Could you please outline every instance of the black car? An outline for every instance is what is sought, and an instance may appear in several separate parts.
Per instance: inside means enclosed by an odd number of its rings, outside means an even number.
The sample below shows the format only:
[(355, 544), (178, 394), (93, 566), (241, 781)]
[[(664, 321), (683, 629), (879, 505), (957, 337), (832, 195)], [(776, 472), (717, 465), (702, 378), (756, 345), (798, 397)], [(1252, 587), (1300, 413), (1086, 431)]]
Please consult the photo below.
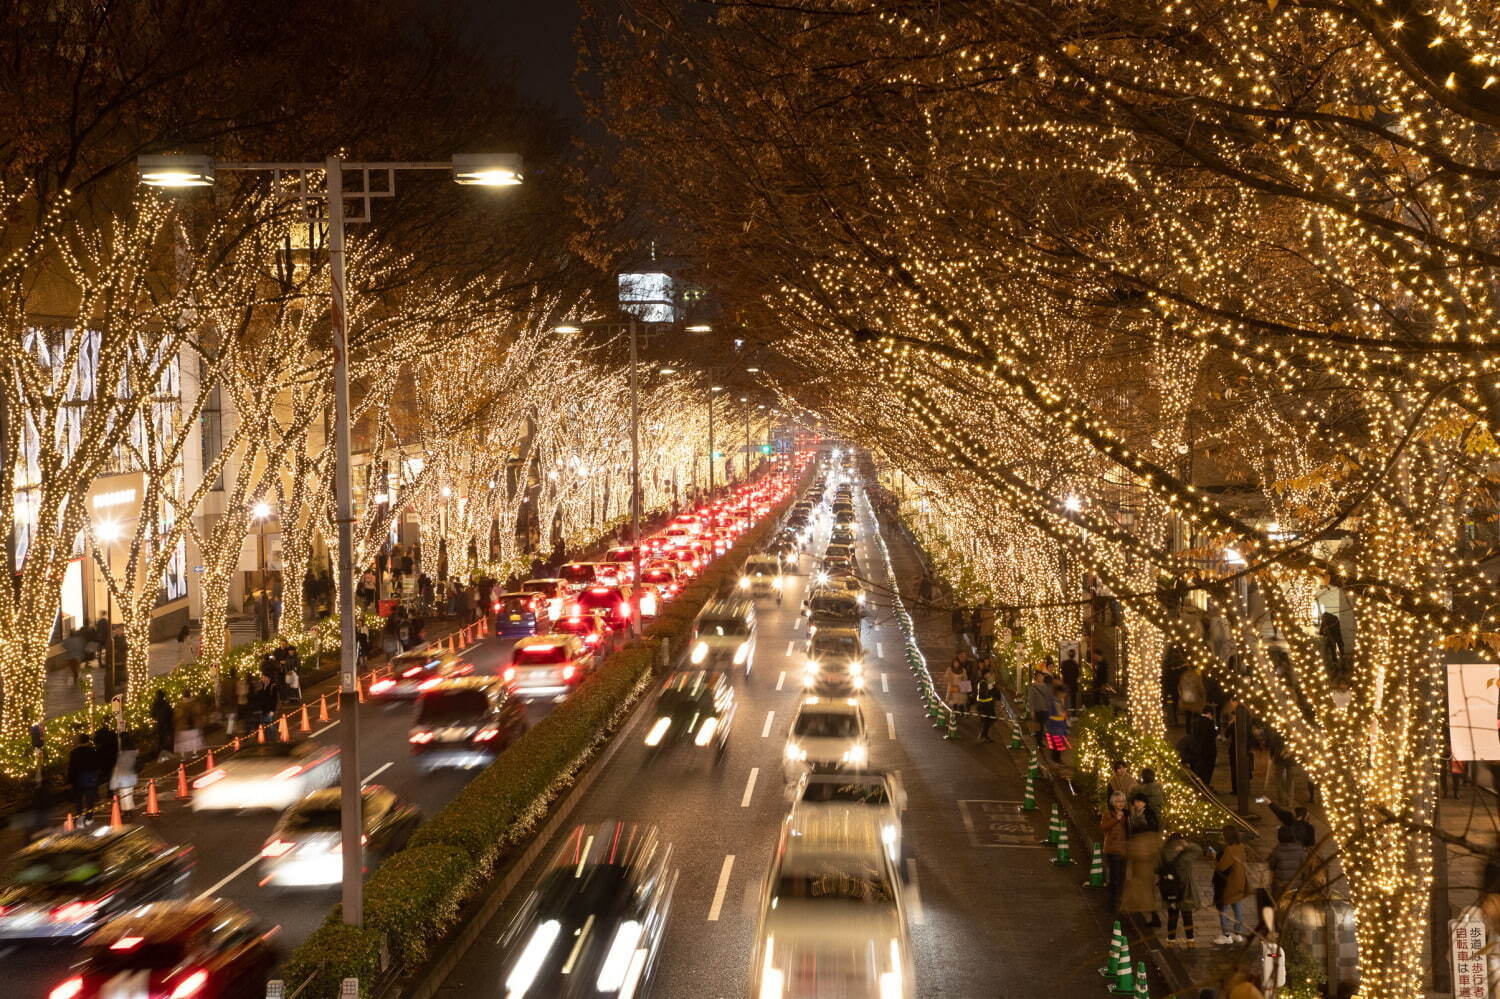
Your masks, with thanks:
[(667, 677), (658, 696), (653, 713), (655, 717), (645, 735), (645, 744), (652, 749), (664, 749), (678, 743), (710, 748), (720, 758), (726, 746), (735, 713), (735, 698), (733, 686), (726, 673), (718, 670), (676, 670)]
[(500, 978), (505, 996), (571, 999), (644, 995), (653, 973), (677, 877), (671, 846), (661, 841), (654, 827), (616, 822), (578, 828), (566, 840), (502, 938), (505, 958)]
[(429, 771), (441, 768), (472, 768), (486, 766), (527, 729), (524, 705), (503, 680), (492, 676), (447, 679), (420, 694), (416, 716), (408, 735), (408, 741), (420, 767)]
[(168, 845), (140, 826), (129, 825), (50, 833), (13, 855), (0, 878), (0, 940), (76, 939), (88, 935), (105, 922), (127, 910), (148, 902), (186, 897), (192, 866), (192, 847)]
[(259, 925), (250, 914), (220, 899), (176, 902), (156, 902), (133, 910), (107, 923), (83, 944), (82, 961), (69, 970), (68, 977), (51, 991), (50, 996), (71, 999), (121, 999), (125, 997), (190, 997), (194, 999), (249, 999), (265, 995), (265, 980), (276, 959), (270, 940), (275, 931)]

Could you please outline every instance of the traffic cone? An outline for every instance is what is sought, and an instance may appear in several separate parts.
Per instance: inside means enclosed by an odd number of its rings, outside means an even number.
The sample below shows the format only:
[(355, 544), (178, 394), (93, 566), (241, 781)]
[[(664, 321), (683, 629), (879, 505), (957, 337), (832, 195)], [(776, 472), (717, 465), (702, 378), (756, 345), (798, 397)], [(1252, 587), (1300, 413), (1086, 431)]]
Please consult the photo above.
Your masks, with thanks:
[(1149, 999), (1150, 993), (1147, 978), (1146, 967), (1144, 962), (1138, 962), (1136, 967), (1135, 978), (1135, 990), (1134, 995), (1135, 999)]
[(1051, 862), (1055, 865), (1061, 867), (1071, 866), (1073, 862), (1071, 859), (1069, 840), (1065, 831), (1057, 845), (1056, 853)]
[(1119, 995), (1135, 996), (1134, 977), (1128, 943), (1122, 943), (1120, 960), (1114, 982), (1109, 989), (1111, 993)]
[(1089, 879), (1081, 886), (1090, 889), (1103, 889), (1105, 885), (1105, 873), (1102, 860), (1102, 844), (1096, 841), (1092, 847), (1089, 875)]
[(148, 816), (157, 816), (161, 814), (156, 787), (154, 780), (147, 780), (147, 784), (145, 814)]
[(63, 826), (64, 831), (75, 831), (76, 827), (74, 818), (72, 813), (70, 812), (65, 815)]
[(205, 772), (213, 770), (216, 766), (213, 750), (211, 748), (206, 751), (205, 768)]
[(1063, 829), (1058, 804), (1053, 802), (1050, 813), (1047, 839), (1041, 842), (1047, 845), (1056, 847), (1061, 840)]
[(1008, 746), (1009, 750), (1018, 750), (1023, 748), (1021, 735), (1021, 731), (1019, 723), (1013, 723), (1011, 726), (1012, 730), (1012, 734), (1010, 742)]
[(311, 725), (307, 705), (303, 704), (300, 711), (299, 732), (306, 733), (311, 731)]
[(1036, 811), (1037, 807), (1035, 796), (1035, 778), (1032, 774), (1028, 774), (1026, 778), (1024, 797), (1021, 809), (1024, 812)]
[(321, 722), (326, 722), (330, 721), (327, 706), (327, 694), (320, 695), (318, 721)]
[(232, 753), (236, 753), (239, 751), (241, 743), (241, 738), (237, 736), (232, 740), (231, 749)]
[(1106, 965), (1097, 969), (1101, 977), (1113, 978), (1117, 975), (1121, 951), (1125, 941), (1120, 922), (1116, 920), (1113, 925)]
[(290, 734), (287, 716), (283, 713), (278, 720), (278, 739), (282, 742), (290, 742)]
[(364, 683), (357, 681), (356, 684), (357, 698), (359, 703), (365, 703), (366, 697)]
[(1035, 755), (1032, 755), (1027, 775), (1029, 779), (1034, 779), (1040, 776), (1040, 770), (1039, 763)]
[(114, 795), (112, 799), (110, 815), (110, 826), (117, 829), (123, 825), (123, 818), (118, 794)]
[(257, 726), (256, 733), (256, 738), (257, 744), (265, 744), (265, 725)]
[(178, 800), (189, 800), (191, 797), (184, 763), (179, 763), (177, 786), (177, 792), (176, 796)]

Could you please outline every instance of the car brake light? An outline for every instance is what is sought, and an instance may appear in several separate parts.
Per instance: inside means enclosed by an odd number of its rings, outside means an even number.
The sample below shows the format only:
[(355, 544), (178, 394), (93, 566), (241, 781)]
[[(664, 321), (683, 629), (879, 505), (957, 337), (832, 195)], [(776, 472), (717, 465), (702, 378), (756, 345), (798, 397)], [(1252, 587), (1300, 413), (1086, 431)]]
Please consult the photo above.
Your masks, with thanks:
[(204, 789), (214, 784), (223, 779), (227, 776), (225, 771), (221, 769), (217, 769), (204, 774), (194, 780), (194, 789)]
[(387, 678), (374, 682), (369, 689), (373, 693), (379, 693), (389, 689), (395, 686), (395, 680)]
[(597, 634), (589, 634), (585, 636), (585, 644), (592, 646), (597, 644), (601, 637)]
[(68, 923), (77, 922), (88, 918), (99, 908), (103, 900), (72, 901), (52, 909), (50, 915), (52, 922), (57, 923)]
[(590, 590), (591, 593), (596, 594), (608, 594), (608, 589), (604, 587), (595, 587)]
[(144, 941), (144, 937), (136, 935), (127, 935), (119, 938), (110, 945), (110, 950), (119, 951), (130, 951), (139, 947)]
[(503, 679), (507, 682), (513, 681), (515, 677), (516, 673), (515, 667), (506, 667), (503, 672)]
[(293, 848), (295, 844), (278, 838), (271, 841), (263, 847), (260, 856), (267, 858), (277, 858), (283, 856)]
[(200, 969), (195, 969), (183, 979), (170, 993), (169, 999), (188, 999), (199, 994), (208, 980), (208, 974), (206, 970)]
[(304, 768), (300, 765), (294, 765), (285, 768), (274, 775), (273, 780), (285, 780), (297, 776), (302, 773)]
[(501, 609), (501, 603), (495, 602), (492, 607), (493, 612), (498, 613)]
[(48, 999), (74, 999), (83, 991), (84, 983), (82, 976), (77, 976), (66, 981), (50, 991)]
[(563, 666), (562, 675), (564, 681), (570, 681), (573, 677), (576, 671), (576, 667), (571, 664)]
[(409, 734), (409, 742), (415, 744), (425, 744), (431, 742), (434, 737), (433, 733), (428, 731), (417, 731)]
[(481, 730), (475, 734), (474, 739), (477, 742), (485, 742), (490, 741), (498, 737), (499, 732), (498, 728), (490, 727)]

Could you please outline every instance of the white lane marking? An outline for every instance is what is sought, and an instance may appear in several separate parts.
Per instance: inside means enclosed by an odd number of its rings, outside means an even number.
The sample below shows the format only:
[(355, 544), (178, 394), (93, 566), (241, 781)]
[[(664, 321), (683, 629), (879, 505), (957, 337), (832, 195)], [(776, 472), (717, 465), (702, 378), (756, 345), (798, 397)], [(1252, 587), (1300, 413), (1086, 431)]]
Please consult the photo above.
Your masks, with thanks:
[(908, 907), (913, 925), (923, 925), (925, 921), (925, 913), (922, 905), (919, 881), (914, 859), (908, 857), (906, 864), (910, 893)]
[(731, 853), (725, 858), (718, 881), (716, 890), (707, 919), (711, 921), (718, 921), (725, 897), (727, 893), (728, 884), (735, 858)]
[(775, 689), (778, 691), (782, 690), (786, 676), (786, 671), (783, 670), (779, 672), (778, 678), (775, 685)]
[(367, 785), (387, 769), (394, 765), (394, 761), (388, 761), (379, 767), (364, 778), (361, 785)]
[(775, 711), (768, 711), (761, 735), (762, 738), (767, 738), (771, 730), (775, 714)]
[(884, 658), (883, 645), (878, 640), (876, 643), (876, 648), (877, 658), (882, 659)]
[(788, 640), (785, 656), (789, 657), (794, 654), (795, 640)]
[(881, 673), (881, 684), (883, 693), (889, 693), (888, 676), (886, 673)]
[(200, 901), (213, 896), (225, 886), (234, 880), (255, 864), (260, 857), (256, 855), (206, 890), (198, 895), (195, 900)]
[(759, 768), (751, 768), (744, 793), (742, 797), (741, 807), (748, 807), (750, 803), (757, 778), (759, 772)]
[(466, 649), (461, 649), (458, 654), (462, 656), (466, 656), (485, 643), (481, 642), (476, 642)]
[(798, 631), (802, 630), (805, 619), (799, 616), (794, 623), (794, 631)]
[(887, 711), (886, 716), (888, 736), (892, 741), (896, 739), (893, 713)]
[(335, 720), (324, 726), (310, 733), (309, 738), (315, 738), (320, 735), (339, 724), (339, 720)]

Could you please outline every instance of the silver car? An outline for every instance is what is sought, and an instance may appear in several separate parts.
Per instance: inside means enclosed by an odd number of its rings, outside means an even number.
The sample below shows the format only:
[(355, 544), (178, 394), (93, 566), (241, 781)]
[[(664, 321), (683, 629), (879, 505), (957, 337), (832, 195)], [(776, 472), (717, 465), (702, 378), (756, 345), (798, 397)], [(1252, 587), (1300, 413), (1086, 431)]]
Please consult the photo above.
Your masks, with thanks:
[(316, 789), (337, 784), (340, 774), (340, 750), (311, 741), (298, 743), (275, 742), (246, 747), (194, 781), (191, 804), (195, 811), (265, 809), (284, 810)]

